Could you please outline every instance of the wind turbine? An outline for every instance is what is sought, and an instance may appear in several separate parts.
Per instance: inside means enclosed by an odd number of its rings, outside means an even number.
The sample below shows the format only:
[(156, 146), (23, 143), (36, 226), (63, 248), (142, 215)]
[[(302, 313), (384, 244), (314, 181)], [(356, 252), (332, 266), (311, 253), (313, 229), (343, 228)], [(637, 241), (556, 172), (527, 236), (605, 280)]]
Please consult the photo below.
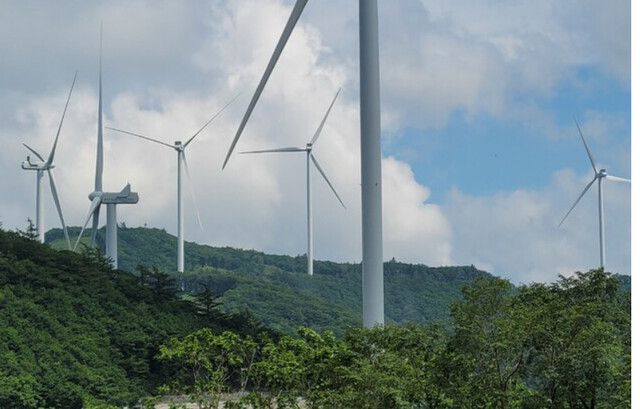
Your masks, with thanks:
[[(361, 155), (362, 227), (363, 260), (362, 264), (363, 290), (363, 326), (370, 327), (384, 323), (383, 262), (382, 257), (382, 216), (381, 171), (380, 116), (380, 83), (378, 33), (378, 11), (377, 0), (359, 0), (360, 66)], [(308, 0), (297, 0), (269, 62), (237, 131), (224, 162), (223, 169), (226, 165), (277, 62)]]
[(87, 218), (79, 234), (73, 249), (75, 250), (90, 219), (93, 217), (92, 233), (90, 246), (94, 245), (99, 223), (100, 206), (104, 204), (107, 208), (106, 235), (106, 239), (105, 252), (107, 257), (111, 259), (113, 268), (118, 268), (117, 231), (117, 218), (116, 205), (121, 204), (134, 204), (138, 202), (139, 198), (137, 192), (131, 192), (131, 188), (129, 183), (119, 192), (103, 192), (102, 184), (103, 168), (103, 136), (102, 113), (102, 26), (101, 28), (100, 64), (99, 71), (98, 121), (96, 168), (94, 190), (88, 197), (91, 203)]
[(344, 208), (346, 207), (320, 166), (318, 162), (312, 153), (313, 146), (319, 137), (328, 116), (340, 91), (339, 89), (333, 100), (317, 130), (310, 142), (306, 144), (306, 147), (302, 148), (291, 147), (265, 150), (250, 151), (240, 152), (244, 154), (267, 153), (277, 153), (306, 152), (306, 170), (307, 192), (307, 244), (308, 274), (313, 276), (313, 233), (312, 212), (310, 164), (311, 161), (320, 173)]
[(581, 131), (577, 121), (575, 121), (577, 127), (591, 164), (594, 174), (593, 179), (589, 182), (562, 220), (558, 226), (559, 228), (596, 180), (598, 183), (598, 197), (599, 219), (599, 233), (600, 255), (600, 267), (604, 270), (605, 263), (604, 214), (603, 208), (604, 206), (604, 195), (602, 181), (606, 179), (616, 182), (622, 182), (631, 183), (632, 180), (608, 174), (605, 169), (601, 169), (598, 171), (592, 154)]
[(184, 230), (183, 223), (184, 219), (183, 214), (182, 176), (183, 165), (189, 184), (190, 193), (193, 199), (200, 228), (202, 228), (202, 224), (199, 212), (197, 206), (193, 189), (191, 185), (185, 153), (185, 151), (189, 144), (223, 111), (237, 98), (237, 96), (228, 103), (210, 119), (192, 136), (183, 145), (182, 141), (175, 141), (173, 145), (149, 137), (134, 133), (110, 127), (105, 128), (137, 137), (148, 141), (157, 143), (175, 150), (178, 156), (177, 171), (177, 222), (178, 238), (177, 261), (177, 270), (180, 274), (184, 272)]
[(35, 170), (37, 175), (36, 182), (36, 225), (38, 238), (41, 243), (45, 242), (44, 213), (42, 195), (42, 180), (45, 170), (49, 177), (50, 187), (69, 249), (71, 249), (70, 241), (64, 219), (58, 195), (53, 172), (55, 165), (53, 162), (57, 145), (63, 122), (77, 76), (77, 70), (76, 72), (66, 102), (58, 129), (51, 152), (46, 160), (36, 151), (32, 148), (25, 144), (22, 144), (40, 160), (33, 163), (29, 155), (22, 163), (21, 167), (25, 170)]

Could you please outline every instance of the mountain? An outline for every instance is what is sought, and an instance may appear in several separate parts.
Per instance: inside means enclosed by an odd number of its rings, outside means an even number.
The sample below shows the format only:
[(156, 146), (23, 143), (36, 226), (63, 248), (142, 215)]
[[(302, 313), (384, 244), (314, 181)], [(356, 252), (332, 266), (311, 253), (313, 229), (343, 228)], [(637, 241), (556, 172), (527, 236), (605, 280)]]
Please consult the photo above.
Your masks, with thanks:
[[(319, 331), (330, 330), (342, 335), (347, 328), (361, 326), (361, 268), (359, 264), (316, 261), (314, 265), (315, 276), (309, 277), (306, 273), (306, 256), (269, 255), (258, 251), (215, 247), (185, 242), (185, 275), (177, 278), (182, 281), (186, 293), (196, 293), (207, 287), (217, 295), (224, 309), (229, 312), (249, 311), (262, 323), (276, 330), (293, 333), (298, 326), (307, 326)], [(449, 308), (452, 301), (460, 299), (462, 286), (477, 278), (490, 276), (472, 266), (452, 267), (430, 267), (391, 261), (384, 263), (385, 287), (385, 313), (387, 322), (435, 322), (450, 323)], [(174, 273), (177, 239), (163, 230), (152, 228), (131, 228), (121, 225), (118, 232), (120, 269), (134, 273), (138, 265), (152, 266), (166, 272)], [(54, 229), (46, 233), (46, 240), (55, 248), (65, 248), (61, 229)], [(104, 228), (97, 233), (98, 246), (104, 246)], [(69, 228), (69, 236), (76, 237), (80, 228)]]

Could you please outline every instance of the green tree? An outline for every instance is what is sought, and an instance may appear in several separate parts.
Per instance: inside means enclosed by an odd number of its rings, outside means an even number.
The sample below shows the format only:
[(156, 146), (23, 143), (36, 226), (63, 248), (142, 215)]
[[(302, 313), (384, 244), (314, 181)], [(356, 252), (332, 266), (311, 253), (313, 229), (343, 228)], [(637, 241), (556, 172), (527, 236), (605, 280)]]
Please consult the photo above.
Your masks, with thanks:
[(17, 233), (19, 234), (23, 237), (27, 238), (31, 240), (38, 240), (38, 234), (37, 229), (32, 219), (28, 218), (27, 219), (27, 226), (26, 230), (23, 231), (19, 229), (16, 229)]
[(535, 313), (529, 328), (536, 354), (531, 365), (531, 376), (544, 399), (532, 403), (531, 407), (566, 408), (582, 408), (586, 409), (624, 407), (630, 402), (630, 332), (630, 314), (628, 298), (618, 291), (619, 283), (615, 277), (599, 269), (584, 273), (578, 272), (572, 277), (561, 277), (559, 281), (549, 286), (539, 284), (522, 287), (518, 298)]
[(209, 286), (203, 283), (199, 283), (201, 291), (195, 294), (195, 302), (199, 313), (204, 316), (208, 318), (216, 318), (221, 316), (222, 314), (220, 310), (222, 303), (218, 297), (211, 289)]
[(169, 299), (174, 297), (176, 292), (176, 280), (167, 273), (160, 270), (154, 266), (150, 268), (139, 264), (137, 267), (139, 283), (150, 290), (155, 296), (161, 299)]
[(340, 384), (341, 407), (350, 408), (438, 408), (447, 408), (447, 401), (436, 385), (436, 364), (446, 345), (446, 335), (437, 325), (425, 326), (411, 325), (402, 327), (390, 325), (385, 327), (376, 327), (372, 329), (353, 329), (346, 334), (346, 344), (351, 357)]
[(300, 395), (303, 383), (302, 379), (306, 374), (307, 369), (303, 363), (303, 358), (311, 352), (309, 345), (303, 340), (284, 335), (278, 342), (267, 342), (262, 349), (262, 360), (255, 365), (256, 387), (250, 397), (252, 404), (260, 408), (279, 408), (297, 407), (297, 399)]
[(508, 409), (521, 407), (524, 399), (536, 393), (525, 382), (525, 367), (533, 351), (529, 335), (531, 320), (530, 312), (526, 306), (515, 302), (514, 289), (507, 280), (494, 278), (477, 280), (471, 285), (463, 288), (463, 300), (452, 305), (452, 314), (455, 332), (450, 341), (448, 351), (442, 362), (444, 385), (455, 407)]
[(181, 339), (174, 338), (167, 344), (160, 348), (159, 360), (168, 359), (177, 361), (183, 367), (183, 375), (187, 381), (186, 390), (201, 409), (209, 409), (218, 408), (222, 393), (232, 389), (231, 381), (234, 375), (238, 376), (241, 387), (246, 388), (256, 352), (257, 345), (250, 339), (241, 337), (234, 333), (226, 331), (219, 335), (214, 335), (209, 328), (204, 328)]

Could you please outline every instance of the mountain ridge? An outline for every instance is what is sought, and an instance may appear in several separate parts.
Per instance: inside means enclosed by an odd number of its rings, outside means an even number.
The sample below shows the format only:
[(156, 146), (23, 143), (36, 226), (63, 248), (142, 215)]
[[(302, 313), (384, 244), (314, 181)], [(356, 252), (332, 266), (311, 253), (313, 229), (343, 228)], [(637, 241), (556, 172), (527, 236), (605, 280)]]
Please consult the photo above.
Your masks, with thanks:
[[(226, 312), (239, 313), (247, 309), (263, 324), (278, 331), (293, 333), (301, 325), (321, 331), (330, 330), (342, 335), (349, 327), (361, 327), (362, 305), (361, 282), (361, 264), (314, 260), (314, 277), (307, 276), (306, 256), (271, 255), (255, 250), (247, 250), (228, 247), (217, 247), (185, 241), (185, 273), (180, 276), (175, 271), (177, 238), (163, 229), (142, 227), (127, 227), (122, 224), (119, 228), (119, 266), (123, 270), (135, 273), (138, 265), (152, 266), (171, 274), (180, 281), (185, 294), (195, 294), (207, 288), (214, 293)], [(430, 267), (422, 264), (401, 263), (393, 259), (384, 263), (385, 291), (385, 322), (402, 324), (408, 322), (440, 322), (446, 326), (450, 324), (450, 303), (461, 298), (461, 288), (476, 279), (494, 277), (489, 273), (471, 266)], [(51, 229), (45, 238), (55, 248), (64, 248), (62, 229)], [(97, 234), (97, 244), (104, 247), (104, 227)], [(70, 227), (69, 232), (71, 237), (78, 235), (79, 227)], [(621, 279), (623, 286), (630, 288), (630, 283)]]

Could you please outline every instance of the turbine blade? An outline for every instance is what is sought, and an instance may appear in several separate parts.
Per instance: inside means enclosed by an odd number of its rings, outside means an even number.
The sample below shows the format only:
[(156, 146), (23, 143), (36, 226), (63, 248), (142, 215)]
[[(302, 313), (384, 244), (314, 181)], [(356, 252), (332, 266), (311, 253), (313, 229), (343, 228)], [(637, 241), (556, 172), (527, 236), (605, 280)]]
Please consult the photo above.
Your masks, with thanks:
[(32, 148), (27, 145), (23, 143), (24, 146), (33, 153), (41, 160), (44, 162), (45, 161), (41, 155)]
[(238, 94), (221, 109), (210, 119), (184, 144), (184, 148), (186, 148), (197, 135), (202, 131), (219, 115), (233, 102), (241, 95), (239, 94)]
[(202, 231), (203, 227), (201, 219), (196, 200), (196, 198), (191, 181), (187, 163), (186, 158), (185, 152), (183, 152), (182, 158), (184, 166), (187, 182), (189, 189), (196, 211), (197, 218), (201, 229)]
[[(73, 248), (73, 251), (75, 251), (79, 242), (88, 223), (92, 216), (97, 216), (94, 214), (97, 210), (99, 215), (99, 208), (101, 201), (101, 197), (97, 196), (92, 200), (90, 207), (86, 220), (78, 236), (75, 244)], [(94, 224), (96, 220), (96, 217), (94, 217)]]
[(175, 148), (174, 145), (169, 144), (149, 137), (138, 134), (131, 132), (122, 130), (115, 128), (106, 126), (105, 129), (107, 129), (134, 136), (140, 138), (153, 142), (169, 147), (173, 149)]
[(293, 152), (303, 152), (307, 150), (304, 148), (286, 147), (288, 148), (281, 148), (264, 150), (248, 151), (239, 152), (242, 154), (246, 154), (265, 153), (272, 153)]
[(617, 182), (622, 182), (631, 183), (631, 180), (629, 179), (624, 178), (615, 176), (613, 175), (607, 174), (606, 178), (609, 180)]
[(306, 5), (308, 0), (297, 0), (274, 51), (263, 75), (246, 111), (230, 147), (222, 167), (224, 169), (229, 160), (238, 141), (265, 86), (289, 38), (291, 33)]
[(63, 230), (68, 246), (69, 250), (72, 250), (71, 245), (69, 237), (67, 228), (64, 221), (64, 218), (58, 195), (54, 176), (53, 169), (47, 169), (48, 177), (49, 175), (50, 186), (52, 194), (57, 210)]
[(66, 102), (61, 119), (53, 146), (49, 156), (46, 162), (45, 167), (50, 166), (53, 161), (58, 141), (62, 126), (68, 106), (73, 89), (75, 84), (78, 72), (76, 71)]
[(582, 133), (578, 123), (576, 119), (574, 118), (577, 127), (582, 140), (587, 152), (590, 161), (593, 169), (596, 174), (598, 173), (594, 159), (588, 147), (585, 139)]
[(332, 185), (328, 178), (323, 171), (315, 158), (313, 154), (310, 154), (312, 160), (314, 164), (335, 195), (343, 207), (343, 208), (347, 209), (345, 205)]
[(103, 158), (103, 136), (102, 113), (102, 36), (103, 38), (102, 29), (102, 23), (101, 21), (100, 34), (100, 45), (99, 68), (99, 72), (98, 115), (98, 128), (97, 132), (98, 137), (96, 162), (95, 185), (95, 191), (102, 191)]
[(591, 186), (597, 179), (597, 177), (594, 177), (591, 182), (587, 184), (587, 185), (580, 195), (566, 214), (562, 220), (559, 224), (558, 227), (560, 227), (569, 215), (571, 212), (576, 206), (581, 199), (586, 193)]
[(92, 224), (92, 231), (91, 236), (90, 247), (93, 247), (95, 244), (95, 242), (97, 235), (99, 221), (100, 207), (99, 205), (95, 210), (93, 217)]
[(320, 124), (310, 143), (312, 145), (315, 143), (319, 136), (323, 128), (329, 114), (339, 94), (341, 89), (340, 88), (337, 92)]

